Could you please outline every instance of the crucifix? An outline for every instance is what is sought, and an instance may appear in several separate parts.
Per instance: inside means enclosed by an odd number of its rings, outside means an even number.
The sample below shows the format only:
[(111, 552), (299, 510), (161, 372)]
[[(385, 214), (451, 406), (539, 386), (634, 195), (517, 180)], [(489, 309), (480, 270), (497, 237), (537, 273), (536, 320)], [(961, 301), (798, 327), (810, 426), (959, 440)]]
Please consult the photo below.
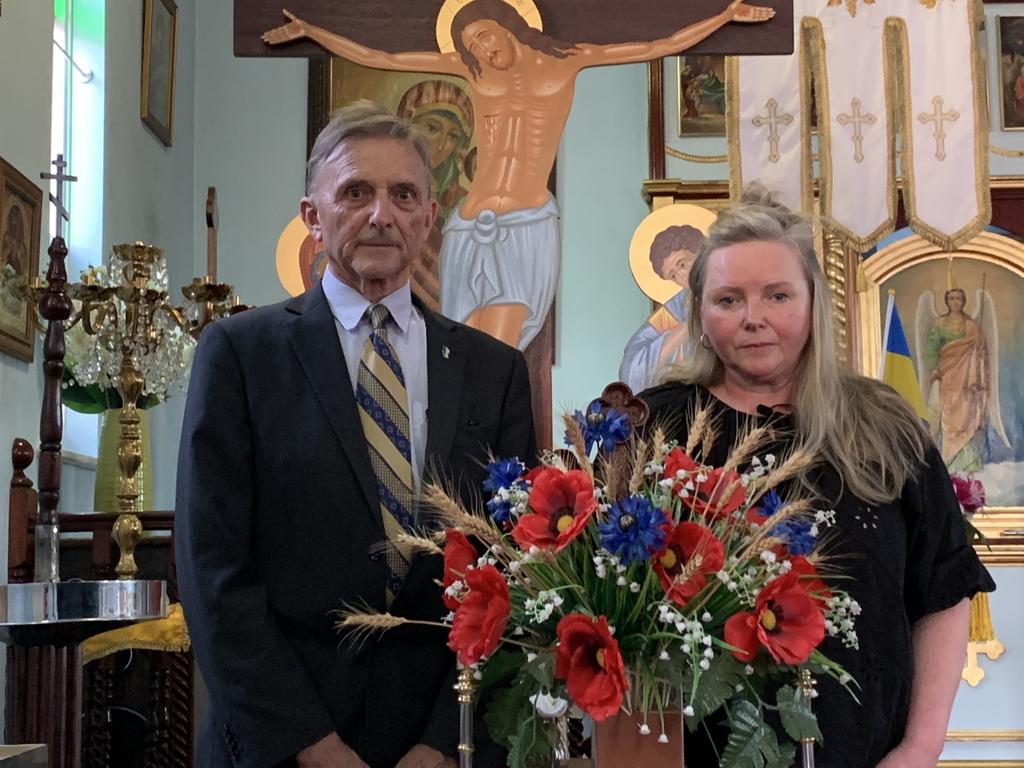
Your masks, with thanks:
[(754, 126), (759, 127), (768, 126), (769, 162), (776, 163), (780, 160), (779, 147), (780, 136), (778, 128), (779, 124), (787, 126), (793, 122), (794, 116), (788, 113), (777, 115), (778, 104), (775, 99), (769, 99), (766, 103), (767, 116), (757, 115), (751, 121)]
[(863, 149), (863, 141), (862, 124), (870, 125), (876, 123), (877, 119), (873, 113), (861, 113), (862, 102), (857, 98), (853, 98), (851, 102), (851, 114), (840, 113), (837, 117), (837, 122), (842, 126), (853, 125), (852, 139), (854, 144), (854, 159), (856, 163), (860, 163), (864, 160)]
[(933, 137), (936, 143), (936, 151), (935, 156), (937, 160), (942, 161), (946, 158), (945, 143), (946, 134), (944, 128), (945, 121), (956, 122), (960, 116), (958, 111), (954, 110), (943, 112), (943, 100), (941, 96), (937, 95), (931, 100), (934, 108), (934, 113), (922, 113), (917, 116), (918, 121), (923, 124), (934, 123)]
[(49, 199), (56, 209), (59, 217), (66, 221), (70, 221), (69, 213), (64, 204), (64, 182), (73, 182), (78, 180), (77, 177), (64, 174), (64, 169), (68, 166), (62, 154), (58, 154), (56, 160), (51, 163), (57, 168), (57, 173), (41, 173), (40, 178), (48, 180), (57, 180), (57, 193), (55, 197), (51, 192), (49, 195)]

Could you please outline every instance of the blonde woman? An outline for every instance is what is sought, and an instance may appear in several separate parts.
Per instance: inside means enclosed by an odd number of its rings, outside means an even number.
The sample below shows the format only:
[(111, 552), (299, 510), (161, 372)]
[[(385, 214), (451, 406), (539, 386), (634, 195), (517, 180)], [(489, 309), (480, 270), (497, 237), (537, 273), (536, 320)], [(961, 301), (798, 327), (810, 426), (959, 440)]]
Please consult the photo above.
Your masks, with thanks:
[[(836, 512), (829, 551), (848, 579), (843, 585), (863, 608), (856, 624), (860, 649), (846, 648), (839, 638), (826, 637), (824, 652), (844, 666), (857, 681), (859, 703), (830, 678), (822, 678), (815, 706), (824, 739), (817, 756), (818, 768), (934, 768), (941, 750), (965, 652), (969, 597), (995, 586), (965, 539), (964, 529), (943, 460), (911, 410), (893, 390), (843, 369), (835, 355), (829, 290), (815, 255), (810, 222), (775, 202), (762, 187), (748, 188), (740, 203), (720, 216), (697, 255), (689, 275), (692, 358), (662, 374), (663, 385), (642, 393), (656, 422), (681, 423), (697, 402), (708, 404), (721, 421), (720, 434), (710, 460), (719, 464), (737, 434), (750, 419), (774, 422), (782, 435), (776, 454), (798, 445), (819, 459), (796, 483)], [(687, 741), (687, 760), (696, 765), (715, 765), (713, 738)], [(685, 440), (683, 426), (671, 436)]]

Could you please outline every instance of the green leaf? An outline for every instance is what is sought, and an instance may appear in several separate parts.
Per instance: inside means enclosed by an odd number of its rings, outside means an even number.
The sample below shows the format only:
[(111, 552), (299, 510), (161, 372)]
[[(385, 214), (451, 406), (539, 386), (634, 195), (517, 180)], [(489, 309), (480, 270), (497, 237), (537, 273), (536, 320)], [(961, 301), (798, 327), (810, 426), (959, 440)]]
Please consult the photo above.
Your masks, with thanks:
[(789, 737), (798, 742), (806, 738), (813, 738), (820, 743), (823, 739), (811, 706), (811, 701), (799, 690), (787, 685), (778, 689), (777, 700), (778, 711), (784, 728)]
[[(736, 693), (735, 686), (745, 681), (746, 677), (743, 671), (743, 665), (729, 653), (720, 653), (711, 662), (709, 669), (702, 672), (699, 678), (696, 692), (689, 704), (694, 707), (694, 715), (685, 719), (688, 728), (692, 733), (702, 720), (720, 708)], [(683, 691), (685, 697), (692, 686), (692, 671), (688, 671), (683, 680)]]
[(765, 724), (757, 707), (749, 701), (739, 701), (732, 707), (730, 735), (721, 757), (720, 768), (766, 768), (764, 749), (769, 736), (774, 737), (769, 727)]

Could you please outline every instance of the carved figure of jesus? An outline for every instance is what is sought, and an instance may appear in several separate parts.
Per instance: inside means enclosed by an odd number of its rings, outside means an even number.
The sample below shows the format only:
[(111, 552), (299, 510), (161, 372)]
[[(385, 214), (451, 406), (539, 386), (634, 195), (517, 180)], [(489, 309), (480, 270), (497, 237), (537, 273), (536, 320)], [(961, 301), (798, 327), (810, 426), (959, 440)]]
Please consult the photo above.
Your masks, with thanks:
[(601, 45), (560, 41), (533, 28), (504, 0), (470, 0), (454, 14), (451, 24), (452, 52), (383, 52), (303, 21), (285, 10), (289, 22), (262, 35), (264, 41), (273, 45), (309, 38), (333, 54), (366, 66), (385, 70), (430, 72), (460, 76), (468, 81), (474, 105), (474, 131), (478, 149), (477, 168), (467, 196), (445, 225), (440, 265), (442, 313), (524, 349), (541, 328), (555, 294), (559, 268), (558, 210), (546, 186), (570, 109), (576, 75), (586, 67), (648, 61), (688, 49), (730, 22), (764, 22), (774, 16), (774, 10), (733, 0), (721, 13), (683, 28), (660, 40)]

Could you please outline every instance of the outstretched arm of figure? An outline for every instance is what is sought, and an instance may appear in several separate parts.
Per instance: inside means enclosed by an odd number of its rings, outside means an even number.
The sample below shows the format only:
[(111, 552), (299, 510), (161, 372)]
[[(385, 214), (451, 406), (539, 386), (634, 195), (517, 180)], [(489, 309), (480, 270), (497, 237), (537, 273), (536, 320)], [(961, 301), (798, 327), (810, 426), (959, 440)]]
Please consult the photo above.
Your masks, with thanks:
[(456, 54), (444, 54), (430, 51), (391, 53), (364, 46), (350, 39), (334, 33), (300, 19), (286, 9), (282, 13), (289, 19), (287, 23), (264, 33), (260, 38), (269, 45), (278, 45), (306, 38), (315, 42), (332, 54), (368, 67), (388, 70), (427, 72), (467, 76), (466, 68)]
[(754, 23), (767, 21), (775, 15), (775, 10), (765, 7), (748, 5), (742, 0), (733, 0), (722, 13), (683, 28), (668, 37), (653, 41), (603, 45), (579, 44), (576, 48), (578, 55), (572, 59), (581, 69), (586, 67), (649, 61), (683, 51), (699, 43), (731, 21)]

